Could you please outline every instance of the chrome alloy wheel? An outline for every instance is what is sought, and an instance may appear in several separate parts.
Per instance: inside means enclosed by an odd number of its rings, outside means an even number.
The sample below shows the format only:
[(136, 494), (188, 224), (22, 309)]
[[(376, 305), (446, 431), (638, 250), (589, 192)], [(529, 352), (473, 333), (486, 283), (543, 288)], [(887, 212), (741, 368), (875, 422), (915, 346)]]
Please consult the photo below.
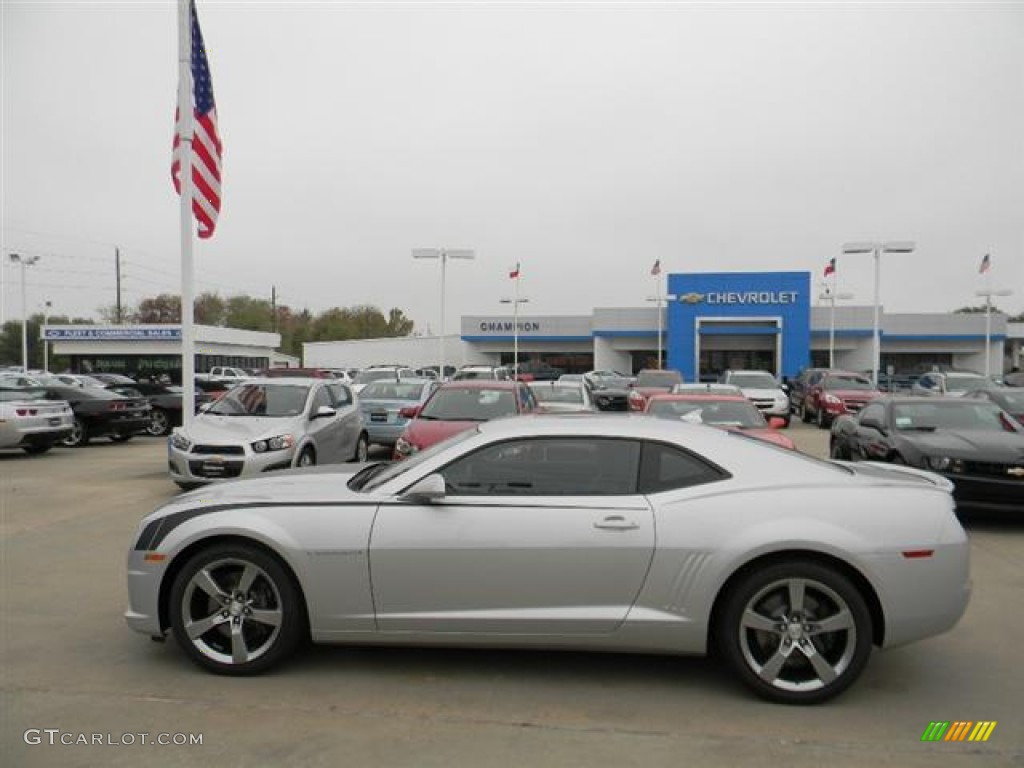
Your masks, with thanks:
[(243, 665), (257, 660), (274, 647), (284, 620), (283, 603), (278, 585), (264, 569), (244, 559), (228, 557), (210, 562), (197, 570), (184, 587), (178, 607), (181, 613), (181, 627), (196, 650), (212, 661), (222, 665)]
[(857, 623), (850, 606), (840, 594), (825, 584), (810, 578), (789, 577), (772, 582), (759, 590), (747, 601), (739, 620), (738, 633), (739, 647), (746, 665), (764, 683), (781, 691), (800, 693), (820, 691), (839, 680), (851, 666), (858, 649)]

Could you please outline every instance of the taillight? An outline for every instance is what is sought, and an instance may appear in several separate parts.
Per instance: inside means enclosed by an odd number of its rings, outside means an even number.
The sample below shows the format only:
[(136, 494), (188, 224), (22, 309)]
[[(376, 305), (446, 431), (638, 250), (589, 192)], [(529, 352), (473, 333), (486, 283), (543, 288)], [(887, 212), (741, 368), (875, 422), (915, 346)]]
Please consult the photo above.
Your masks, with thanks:
[(38, 410), (33, 408), (32, 409), (24, 408), (17, 408), (16, 411), (17, 415), (21, 417), (30, 416), (34, 416), (38, 414)]
[(127, 404), (120, 402), (112, 402), (110, 405), (110, 411), (122, 411), (127, 409)]

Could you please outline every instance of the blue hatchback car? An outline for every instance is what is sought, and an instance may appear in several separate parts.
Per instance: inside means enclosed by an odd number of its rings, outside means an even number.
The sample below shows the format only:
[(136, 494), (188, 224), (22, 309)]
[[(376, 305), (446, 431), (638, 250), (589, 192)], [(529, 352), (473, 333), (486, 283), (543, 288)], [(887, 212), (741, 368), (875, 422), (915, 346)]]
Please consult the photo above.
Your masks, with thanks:
[(371, 382), (360, 392), (359, 399), (370, 443), (392, 447), (403, 432), (409, 420), (399, 414), (403, 408), (421, 406), (439, 385), (436, 380), (407, 378), (396, 380), (382, 380)]

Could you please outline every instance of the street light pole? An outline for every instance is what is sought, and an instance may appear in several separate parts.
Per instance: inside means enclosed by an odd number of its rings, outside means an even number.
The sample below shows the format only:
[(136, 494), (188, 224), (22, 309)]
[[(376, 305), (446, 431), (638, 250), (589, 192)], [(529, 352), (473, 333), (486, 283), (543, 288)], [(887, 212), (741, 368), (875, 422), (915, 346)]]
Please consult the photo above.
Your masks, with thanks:
[(525, 303), (529, 303), (529, 298), (519, 298), (519, 282), (517, 278), (515, 281), (515, 295), (513, 299), (501, 298), (500, 303), (513, 305), (513, 331), (514, 349), (513, 366), (514, 378), (519, 379), (519, 337), (518, 314), (518, 305)]
[(984, 374), (987, 379), (990, 375), (991, 369), (991, 350), (990, 346), (991, 332), (991, 322), (992, 296), (1008, 296), (1013, 294), (1012, 290), (1006, 289), (1001, 289), (995, 290), (989, 287), (984, 290), (976, 291), (974, 295), (986, 298), (986, 310), (985, 314), (986, 318), (985, 331), (985, 363)]
[(412, 256), (416, 259), (439, 259), (441, 264), (440, 317), (439, 355), (440, 362), (438, 376), (440, 381), (444, 381), (445, 369), (445, 328), (446, 306), (445, 286), (446, 282), (446, 264), (448, 259), (462, 259), (471, 260), (475, 258), (475, 251), (467, 249), (446, 249), (424, 248), (422, 249), (413, 249)]
[(842, 250), (844, 254), (856, 254), (871, 253), (874, 259), (873, 336), (872, 373), (872, 382), (877, 388), (879, 380), (878, 376), (880, 364), (880, 259), (881, 253), (912, 253), (916, 247), (914, 242), (906, 241), (892, 241), (890, 242), (857, 242), (844, 244)]
[(45, 373), (49, 373), (48, 364), (48, 341), (45, 335), (45, 330), (48, 323), (49, 314), (52, 307), (52, 302), (48, 300), (44, 302), (44, 316), (42, 334), (41, 332), (43, 347), (43, 370)]
[(11, 262), (20, 264), (21, 268), (21, 287), (22, 333), (22, 362), (23, 372), (27, 373), (29, 369), (28, 363), (27, 338), (27, 313), (26, 290), (26, 268), (37, 263), (40, 257), (38, 255), (24, 256), (11, 252), (10, 257)]
[(853, 293), (838, 293), (831, 291), (827, 286), (823, 293), (819, 295), (819, 299), (829, 303), (830, 307), (829, 348), (829, 368), (835, 369), (834, 349), (835, 351), (835, 304), (837, 300), (848, 300), (854, 298)]

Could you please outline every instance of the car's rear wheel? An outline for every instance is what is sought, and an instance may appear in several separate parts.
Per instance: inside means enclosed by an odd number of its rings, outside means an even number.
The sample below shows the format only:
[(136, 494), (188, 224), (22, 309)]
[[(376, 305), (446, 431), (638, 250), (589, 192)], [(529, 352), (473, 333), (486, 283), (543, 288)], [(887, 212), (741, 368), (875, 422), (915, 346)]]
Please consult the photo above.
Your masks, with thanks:
[(54, 446), (52, 444), (33, 444), (22, 446), (23, 450), (30, 455), (38, 455), (49, 451)]
[(73, 420), (71, 432), (61, 440), (62, 444), (69, 447), (78, 447), (87, 445), (90, 439), (88, 425), (79, 416), (75, 416)]
[(352, 459), (353, 462), (364, 463), (368, 460), (369, 450), (369, 445), (367, 433), (361, 433), (358, 439)]
[(827, 429), (830, 427), (831, 421), (824, 409), (819, 407), (816, 417), (816, 422), (819, 429)]
[(259, 673), (280, 662), (292, 653), (302, 638), (302, 611), (299, 592), (290, 575), (274, 557), (260, 549), (244, 544), (223, 544), (212, 546), (192, 557), (175, 577), (170, 600), (172, 630), (177, 641), (194, 662), (212, 672), (229, 675), (245, 675)]
[(811, 419), (811, 416), (807, 408), (805, 400), (800, 407), (800, 416), (801, 420), (805, 423), (810, 423)]
[(844, 450), (840, 442), (833, 438), (830, 443), (829, 455), (831, 459), (840, 460), (852, 460), (852, 456), (848, 450)]
[(146, 430), (149, 435), (154, 436), (165, 436), (171, 431), (171, 422), (167, 411), (160, 408), (155, 408), (151, 413), (150, 422)]
[(114, 433), (109, 436), (112, 442), (121, 443), (129, 441), (134, 436), (130, 434)]
[(871, 652), (872, 621), (865, 599), (849, 579), (833, 568), (809, 560), (778, 563), (752, 571), (731, 589), (717, 618), (716, 638), (723, 656), (741, 681), (764, 698), (787, 704), (815, 704), (834, 697), (850, 686), (863, 671)]

